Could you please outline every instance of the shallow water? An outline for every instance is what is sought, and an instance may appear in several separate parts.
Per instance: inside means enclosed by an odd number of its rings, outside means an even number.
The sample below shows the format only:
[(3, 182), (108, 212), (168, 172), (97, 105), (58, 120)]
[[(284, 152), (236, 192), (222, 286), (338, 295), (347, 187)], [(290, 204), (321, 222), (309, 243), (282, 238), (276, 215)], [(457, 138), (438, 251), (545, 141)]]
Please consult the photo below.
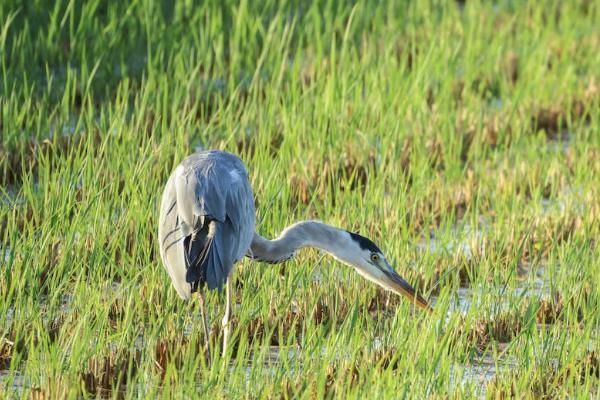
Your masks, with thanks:
[(15, 394), (22, 395), (26, 394), (24, 392), (29, 386), (21, 372), (17, 371), (10, 371), (0, 370), (0, 389), (3, 391), (9, 391)]
[[(490, 355), (486, 355), (469, 364), (456, 364), (452, 366), (450, 379), (454, 384), (458, 384), (457, 379), (460, 378), (460, 385), (463, 389), (470, 385), (474, 389), (474, 393), (477, 398), (486, 398), (486, 389), (488, 384), (496, 377), (497, 372), (497, 361)], [(509, 367), (511, 365), (508, 362), (503, 360), (500, 365)]]
[[(487, 384), (496, 376), (498, 367), (506, 367), (510, 368), (512, 364), (508, 361), (495, 359), (489, 353), (469, 363), (458, 363), (452, 366), (451, 381), (459, 381), (462, 388), (472, 387), (477, 397), (484, 398)], [(515, 296), (541, 296), (547, 293), (547, 285), (544, 279), (544, 269), (540, 268), (533, 274), (529, 273), (526, 277), (520, 280), (524, 285), (507, 291), (507, 298)], [(274, 374), (284, 359), (298, 363), (297, 368), (302, 369), (300, 349), (293, 347), (270, 346), (264, 361), (264, 368)], [(490, 292), (490, 288), (481, 286), (473, 288), (461, 288), (452, 299), (447, 318), (456, 313), (467, 313), (473, 302)], [(18, 393), (29, 387), (21, 373), (12, 371), (0, 371), (0, 387), (9, 388)], [(186, 327), (184, 335), (188, 336), (201, 322), (199, 315), (195, 315)], [(60, 313), (69, 313), (72, 298), (68, 296), (63, 296), (60, 308)], [(132, 347), (139, 350), (148, 345), (145, 336), (139, 335)], [(383, 339), (376, 337), (373, 341), (373, 349), (377, 350), (383, 346)], [(119, 291), (123, 289), (117, 283), (107, 287), (107, 291)], [(13, 318), (14, 311), (11, 306), (5, 322), (10, 324)], [(253, 365), (249, 359), (247, 369), (250, 378)], [(349, 357), (349, 354), (339, 354), (340, 358)], [(437, 298), (432, 298), (432, 304), (436, 302)], [(236, 308), (240, 307), (239, 303)], [(462, 248), (458, 246), (454, 248)]]
[(450, 231), (450, 238), (444, 241), (444, 236), (440, 236), (437, 232), (433, 231), (429, 232), (429, 237), (422, 239), (415, 244), (416, 250), (421, 253), (440, 254), (451, 254), (462, 255), (467, 259), (471, 259), (472, 255), (471, 247), (473, 243), (477, 243), (481, 241), (485, 233), (489, 226), (487, 220), (484, 216), (480, 216), (478, 221), (479, 229), (473, 227), (468, 223), (460, 223), (453, 226)]
[(11, 252), (10, 248), (6, 247), (4, 250), (4, 263), (6, 263), (6, 265), (10, 262), (12, 253)]
[[(522, 285), (514, 288), (509, 288), (505, 286), (497, 287), (492, 287), (488, 285), (479, 285), (475, 287), (471, 287), (459, 288), (455, 294), (451, 299), (447, 317), (448, 319), (454, 313), (459, 312), (466, 315), (473, 303), (492, 293), (496, 294), (504, 299), (499, 305), (498, 310), (512, 306), (511, 300), (523, 297), (531, 297), (540, 299), (549, 296), (551, 292), (550, 285), (543, 275), (544, 268), (540, 268), (540, 271), (535, 274), (534, 278), (524, 279), (519, 283)], [(430, 300), (434, 307), (438, 299), (438, 296), (432, 296)], [(475, 306), (479, 305), (476, 302)]]
[[(472, 288), (460, 288), (452, 299), (448, 312), (448, 318), (455, 313), (467, 313), (473, 302), (490, 293), (490, 290), (499, 292), (505, 289), (507, 298), (514, 298), (514, 296), (541, 296), (548, 293), (548, 286), (544, 279), (544, 268), (539, 268), (534, 272), (526, 271), (519, 280), (522, 285), (514, 289), (498, 288), (494, 290), (487, 286), (480, 286)], [(486, 384), (497, 375), (497, 361), (488, 355), (467, 364), (460, 363), (453, 367), (451, 379), (459, 379), (462, 386), (472, 385), (476, 390), (477, 396), (484, 396)], [(299, 362), (298, 368), (303, 368), (300, 362), (299, 348), (291, 347), (270, 346), (265, 361), (265, 368), (275, 373), (283, 358)], [(465, 237), (480, 236), (481, 231), (471, 231), (468, 226), (463, 234), (455, 241), (442, 245), (434, 238), (430, 240), (427, 246), (428, 251), (455, 251), (462, 252), (466, 257), (470, 256)], [(26, 385), (23, 376), (18, 372), (0, 371), (0, 385), (17, 391), (22, 390)], [(194, 315), (192, 319), (186, 326), (184, 335), (189, 336), (201, 323), (200, 315)], [(71, 312), (72, 296), (66, 295), (61, 298), (60, 314), (65, 314)], [(132, 347), (138, 350), (148, 345), (145, 336), (139, 335)], [(106, 286), (107, 297), (112, 292), (118, 292), (123, 290), (122, 285), (115, 283)], [(14, 317), (14, 308), (10, 307), (5, 320), (5, 326), (10, 326)], [(373, 349), (377, 350), (383, 346), (383, 339), (375, 338), (373, 342)], [(319, 283), (323, 277), (319, 272), (315, 272), (312, 277), (313, 282)], [(247, 369), (251, 370), (252, 366), (250, 360)], [(434, 305), (438, 298), (433, 297), (432, 302)], [(235, 308), (239, 309), (242, 305), (236, 304)], [(350, 355), (338, 354), (342, 358)], [(502, 365), (509, 365), (502, 362)], [(9, 255), (8, 249), (6, 255)]]
[(550, 151), (562, 152), (565, 156), (572, 145), (572, 140), (576, 137), (565, 128), (554, 137), (549, 138), (548, 143), (547, 149)]
[(16, 185), (8, 185), (0, 190), (0, 206), (4, 207), (4, 206), (12, 208), (24, 204), (25, 200), (19, 195), (20, 191), (20, 186)]
[[(515, 365), (508, 360), (495, 360), (491, 354), (487, 354), (478, 358), (470, 363), (457, 363), (451, 367), (451, 372), (450, 379), (453, 384), (459, 384), (463, 389), (469, 386), (474, 389), (474, 394), (479, 398), (485, 398), (487, 385), (497, 375), (497, 367), (511, 367)], [(282, 357), (286, 357), (289, 360), (300, 360), (299, 350), (291, 347), (283, 348), (276, 346), (270, 346), (267, 358), (265, 360), (265, 367), (275, 373), (282, 361)], [(383, 340), (379, 337), (375, 337), (373, 344), (373, 349), (376, 350), (383, 346)], [(350, 357), (349, 354), (340, 354), (339, 358)], [(501, 344), (497, 347), (501, 350), (506, 346)], [(253, 365), (249, 364), (247, 368), (251, 369)], [(298, 365), (298, 369), (302, 369), (302, 365)]]
[[(527, 297), (543, 298), (551, 295), (551, 288), (546, 269), (542, 266), (533, 268), (522, 267), (517, 278), (517, 287), (481, 285), (473, 287), (459, 288), (450, 300), (447, 316), (447, 320), (458, 313), (467, 314), (470, 308), (478, 305), (479, 300), (493, 294), (502, 299), (497, 310), (507, 309), (516, 298)], [(464, 387), (472, 387), (476, 396), (482, 398), (486, 397), (486, 387), (497, 374), (499, 369), (515, 367), (514, 361), (498, 358), (488, 352), (468, 363), (457, 363), (451, 367), (451, 381)], [(420, 241), (415, 245), (418, 251), (424, 253), (458, 254), (468, 259), (472, 258), (471, 245), (481, 240), (488, 227), (484, 217), (481, 217), (478, 230), (467, 224), (456, 225), (452, 230), (451, 235), (438, 238), (436, 232), (431, 232), (428, 238)], [(302, 369), (300, 349), (293, 347), (270, 346), (264, 361), (264, 368), (272, 373), (276, 372), (283, 360), (289, 360), (298, 364), (297, 368)], [(0, 371), (0, 388), (10, 388), (18, 393), (29, 387), (20, 371)], [(563, 213), (567, 207), (567, 202), (572, 202), (576, 192), (567, 190), (555, 200), (541, 200), (540, 209), (542, 213), (553, 212)], [(200, 315), (195, 314), (185, 328), (184, 335), (189, 336), (201, 323)], [(71, 310), (72, 296), (66, 295), (61, 298), (60, 314), (68, 314)], [(147, 340), (143, 335), (139, 335), (131, 347), (138, 350), (148, 346)], [(119, 283), (106, 286), (107, 297), (124, 289)], [(14, 318), (14, 309), (11, 305), (4, 321), (9, 328)], [(315, 271), (311, 274), (313, 283), (321, 283), (323, 279), (322, 272)], [(375, 337), (372, 344), (374, 351), (384, 346), (382, 338)], [(3, 260), (10, 261), (11, 251), (7, 248), (3, 248)], [(247, 369), (250, 378), (253, 365), (249, 359)], [(432, 296), (430, 300), (433, 305), (438, 301), (437, 296)], [(349, 354), (339, 354), (340, 358), (349, 357)], [(242, 306), (236, 303), (234, 313)], [(503, 348), (507, 344), (497, 344), (498, 348)], [(577, 212), (581, 209), (576, 207)]]

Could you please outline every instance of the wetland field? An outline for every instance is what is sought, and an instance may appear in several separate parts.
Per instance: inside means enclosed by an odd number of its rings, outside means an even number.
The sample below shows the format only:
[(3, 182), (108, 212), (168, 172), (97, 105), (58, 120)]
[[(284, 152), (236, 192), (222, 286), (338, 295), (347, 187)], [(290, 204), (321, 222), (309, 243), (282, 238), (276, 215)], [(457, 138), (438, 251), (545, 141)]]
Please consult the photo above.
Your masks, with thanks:
[[(600, 5), (593, 1), (383, 1), (359, 3), (330, 0), (310, 2), (248, 1), (1, 1), (0, 8), (0, 399), (110, 398), (413, 399), (599, 398), (600, 378)], [(170, 172), (185, 156), (200, 149), (222, 149), (237, 154), (247, 165), (255, 196), (257, 231), (270, 238), (298, 219), (317, 219), (368, 236), (378, 243), (399, 272), (435, 306), (431, 316), (369, 282), (352, 270), (315, 250), (304, 250), (286, 264), (272, 265), (244, 260), (235, 269), (232, 338), (226, 354), (213, 351), (208, 361), (197, 298), (187, 303), (179, 299), (160, 260), (157, 239), (159, 198)], [(214, 350), (220, 345), (224, 295), (213, 291), (206, 297)]]

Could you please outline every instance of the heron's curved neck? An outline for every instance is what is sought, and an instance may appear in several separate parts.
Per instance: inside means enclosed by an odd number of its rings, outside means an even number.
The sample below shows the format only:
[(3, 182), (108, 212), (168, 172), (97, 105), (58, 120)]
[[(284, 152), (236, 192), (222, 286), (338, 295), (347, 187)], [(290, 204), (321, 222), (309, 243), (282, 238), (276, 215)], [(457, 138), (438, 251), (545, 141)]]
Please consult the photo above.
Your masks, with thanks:
[(345, 231), (331, 226), (318, 221), (303, 221), (292, 225), (287, 228), (281, 233), (279, 237), (273, 240), (269, 240), (255, 233), (250, 249), (251, 251), (250, 256), (257, 260), (272, 263), (277, 263), (285, 261), (294, 256), (296, 250), (305, 247), (315, 247), (335, 255), (339, 254), (342, 250), (341, 245), (349, 239), (349, 234)]

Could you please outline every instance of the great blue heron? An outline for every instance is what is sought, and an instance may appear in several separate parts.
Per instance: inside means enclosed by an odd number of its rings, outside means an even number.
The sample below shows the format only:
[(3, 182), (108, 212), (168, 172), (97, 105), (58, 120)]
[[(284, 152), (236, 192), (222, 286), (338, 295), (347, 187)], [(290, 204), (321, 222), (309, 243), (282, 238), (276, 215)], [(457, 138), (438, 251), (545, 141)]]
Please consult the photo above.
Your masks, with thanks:
[[(163, 193), (160, 210), (159, 231), (160, 254), (174, 286), (181, 298), (189, 300), (193, 292), (198, 290), (205, 335), (208, 344), (209, 333), (202, 288), (222, 290), (224, 284), (226, 289), (226, 307), (222, 324), (224, 332), (223, 352), (226, 351), (230, 327), (229, 322), (231, 315), (231, 277), (234, 264), (246, 256), (256, 260), (271, 263), (280, 263), (293, 257), (298, 249), (305, 247), (316, 247), (330, 254), (339, 261), (354, 267), (359, 274), (393, 292), (406, 296), (416, 305), (430, 312), (431, 308), (425, 299), (416, 293), (415, 289), (394, 271), (382, 252), (372, 241), (358, 234), (333, 227), (318, 221), (305, 221), (296, 223), (286, 228), (277, 239), (269, 240), (256, 233), (254, 200), (247, 173), (242, 161), (234, 155), (223, 151), (204, 151), (192, 155), (182, 161), (169, 178)], [(208, 354), (210, 360), (210, 347), (207, 343)]]

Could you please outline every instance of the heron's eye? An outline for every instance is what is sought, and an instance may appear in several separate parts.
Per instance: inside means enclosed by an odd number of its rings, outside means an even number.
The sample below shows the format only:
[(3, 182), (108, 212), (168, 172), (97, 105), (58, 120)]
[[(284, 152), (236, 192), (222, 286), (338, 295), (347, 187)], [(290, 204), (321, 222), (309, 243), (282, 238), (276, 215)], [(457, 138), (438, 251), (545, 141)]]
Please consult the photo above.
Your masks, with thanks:
[(372, 253), (370, 257), (371, 261), (375, 263), (379, 262), (380, 257), (379, 256), (377, 253)]

